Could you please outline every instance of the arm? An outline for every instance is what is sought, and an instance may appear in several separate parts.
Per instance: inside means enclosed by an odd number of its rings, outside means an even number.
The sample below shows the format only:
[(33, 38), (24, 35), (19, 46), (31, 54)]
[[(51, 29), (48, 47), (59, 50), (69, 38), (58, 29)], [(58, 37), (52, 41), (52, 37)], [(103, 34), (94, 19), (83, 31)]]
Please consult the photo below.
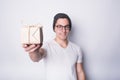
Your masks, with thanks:
[(44, 54), (44, 49), (40, 47), (43, 45), (37, 44), (36, 45), (32, 44), (30, 45), (23, 45), (23, 49), (24, 48), (26, 52), (28, 52), (30, 57), (32, 61), (37, 62), (42, 59), (42, 58)]
[(82, 63), (76, 63), (76, 68), (78, 80), (85, 80), (85, 76), (84, 71), (82, 65)]

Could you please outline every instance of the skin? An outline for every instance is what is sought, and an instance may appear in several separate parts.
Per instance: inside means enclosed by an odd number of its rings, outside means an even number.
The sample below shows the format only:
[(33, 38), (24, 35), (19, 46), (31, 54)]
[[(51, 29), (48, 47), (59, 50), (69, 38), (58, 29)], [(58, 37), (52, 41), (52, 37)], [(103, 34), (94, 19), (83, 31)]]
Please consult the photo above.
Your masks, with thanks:
[[(55, 26), (55, 30), (54, 30), (56, 34), (56, 38), (55, 39), (57, 43), (59, 43), (60, 46), (64, 48), (66, 48), (68, 43), (67, 37), (68, 37), (70, 31), (69, 30), (65, 30), (64, 28), (61, 30), (60, 30), (56, 27)], [(56, 25), (60, 25), (64, 26), (69, 25), (69, 24), (68, 20), (63, 18), (64, 19), (59, 19), (57, 20)]]
[[(24, 44), (23, 47), (24, 48), (26, 52), (28, 52), (30, 57), (32, 61), (37, 62), (41, 59), (43, 58), (44, 54), (44, 50), (45, 49), (41, 48), (42, 44), (35, 44), (37, 45), (33, 44), (30, 45)], [(68, 44), (68, 40), (67, 39), (70, 32), (70, 30), (66, 30), (65, 28), (61, 28), (63, 29), (61, 30), (56, 27), (55, 27), (54, 31), (56, 34), (55, 40), (61, 47), (66, 48)], [(76, 63), (76, 67), (77, 77), (78, 79), (76, 80), (85, 80), (85, 75), (83, 70), (82, 63)], [(69, 21), (65, 18), (59, 18), (56, 23), (56, 25), (60, 25), (64, 26), (69, 25)]]

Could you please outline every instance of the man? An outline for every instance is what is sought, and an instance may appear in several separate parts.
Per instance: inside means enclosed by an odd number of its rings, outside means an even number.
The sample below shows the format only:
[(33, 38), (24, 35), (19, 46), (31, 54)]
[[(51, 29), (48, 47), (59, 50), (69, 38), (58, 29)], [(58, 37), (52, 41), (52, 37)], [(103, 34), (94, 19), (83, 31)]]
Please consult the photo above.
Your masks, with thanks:
[(48, 42), (42, 46), (41, 44), (37, 45), (31, 44), (33, 45), (23, 45), (23, 48), (28, 52), (30, 57), (32, 60), (33, 61), (37, 62), (42, 59), (45, 63), (46, 69), (46, 80), (85, 80), (85, 76), (84, 71), (82, 67), (82, 55), (79, 47), (75, 44), (68, 40), (68, 36), (72, 26), (71, 21), (68, 15), (63, 13), (59, 13), (54, 16), (53, 27), (53, 29), (56, 34), (56, 35), (55, 39)]

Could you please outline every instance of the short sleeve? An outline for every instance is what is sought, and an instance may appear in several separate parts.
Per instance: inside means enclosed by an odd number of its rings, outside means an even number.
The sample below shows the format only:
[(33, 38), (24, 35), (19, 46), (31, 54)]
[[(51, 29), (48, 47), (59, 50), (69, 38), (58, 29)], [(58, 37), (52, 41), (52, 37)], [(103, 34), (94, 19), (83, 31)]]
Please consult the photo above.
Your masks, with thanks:
[(43, 44), (42, 47), (43, 48), (46, 50), (48, 47), (48, 43), (47, 42)]
[(49, 49), (48, 42), (47, 42), (43, 44), (41, 48), (43, 48), (44, 52), (44, 56), (43, 54), (44, 60), (48, 54), (47, 52)]
[(80, 48), (79, 49), (78, 51), (77, 54), (78, 52), (77, 57), (77, 63), (82, 63), (82, 52)]

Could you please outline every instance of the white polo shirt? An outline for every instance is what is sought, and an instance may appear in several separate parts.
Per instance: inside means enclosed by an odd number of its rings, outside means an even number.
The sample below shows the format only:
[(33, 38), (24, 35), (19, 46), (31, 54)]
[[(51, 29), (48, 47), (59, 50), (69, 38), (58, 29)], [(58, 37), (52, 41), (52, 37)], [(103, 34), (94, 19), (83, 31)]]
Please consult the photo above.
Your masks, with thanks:
[(82, 61), (82, 56), (81, 52), (80, 47), (79, 47), (73, 43), (69, 41), (68, 44), (69, 45), (65, 48), (63, 48), (54, 40), (51, 41), (43, 45), (44, 50), (45, 48), (46, 57), (42, 58), (44, 59), (43, 61), (45, 62), (46, 72), (46, 80), (77, 80), (76, 72), (76, 68), (75, 65), (77, 63), (81, 63)]

